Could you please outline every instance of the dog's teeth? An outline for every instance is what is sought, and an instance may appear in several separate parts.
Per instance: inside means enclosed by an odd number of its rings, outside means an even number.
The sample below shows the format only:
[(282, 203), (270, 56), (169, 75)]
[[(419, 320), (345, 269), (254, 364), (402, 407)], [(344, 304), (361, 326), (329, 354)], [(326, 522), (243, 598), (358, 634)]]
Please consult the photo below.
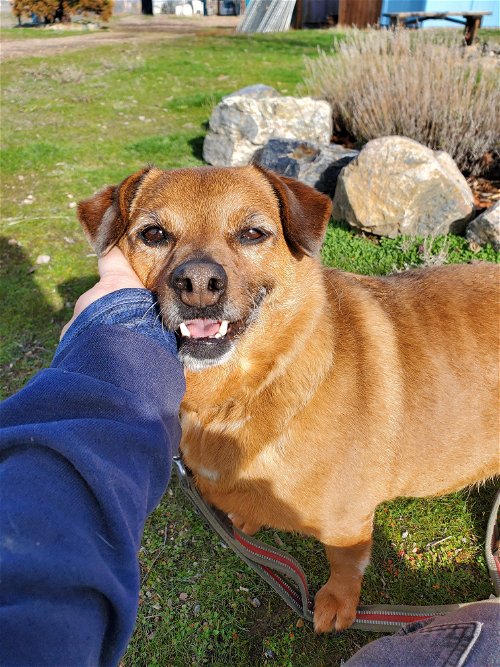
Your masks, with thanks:
[(216, 338), (218, 339), (222, 337), (221, 333), (219, 332), (217, 333), (213, 336), (210, 337)]
[(190, 338), (191, 336), (190, 332), (187, 326), (183, 321), (180, 325), (180, 331), (182, 335), (182, 336)]
[(226, 335), (228, 329), (229, 323), (228, 321), (222, 321), (220, 326), (218, 334), (217, 333), (216, 337), (222, 337)]

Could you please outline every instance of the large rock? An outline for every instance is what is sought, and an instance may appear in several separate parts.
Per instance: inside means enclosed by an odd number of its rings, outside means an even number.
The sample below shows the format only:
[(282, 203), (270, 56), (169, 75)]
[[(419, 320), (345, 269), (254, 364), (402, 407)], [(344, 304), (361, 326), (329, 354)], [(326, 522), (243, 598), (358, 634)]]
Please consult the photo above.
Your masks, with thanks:
[(336, 144), (322, 145), (305, 141), (278, 139), (271, 139), (264, 147), (255, 154), (254, 160), (266, 168), (286, 176), (295, 178), (332, 197), (333, 197), (338, 177), (342, 169), (353, 159), (358, 155), (359, 151), (348, 149)]
[(393, 238), (399, 234), (423, 236), (463, 232), (474, 211), (473, 195), (466, 181), (449, 155), (443, 152), (435, 152), (415, 141), (404, 137), (391, 136), (369, 141), (357, 157), (344, 168), (338, 180), (333, 203), (333, 216), (367, 232)]
[(466, 235), (467, 239), (481, 246), (491, 244), (496, 251), (500, 251), (500, 201), (488, 209), (469, 224), (466, 231)]
[(259, 98), (274, 97), (282, 97), (281, 93), (272, 87), (265, 84), (260, 83), (247, 86), (227, 95), (222, 99), (226, 99), (230, 97), (244, 96), (249, 97)]
[(273, 137), (303, 140), (318, 143), (328, 143), (331, 137), (332, 127), (331, 107), (327, 102), (315, 100), (311, 98), (298, 98), (282, 96), (242, 95), (232, 95), (223, 99), (214, 110), (209, 123), (210, 129), (204, 141), (203, 156), (207, 163), (218, 166), (238, 166), (248, 164), (256, 151), (260, 149)]

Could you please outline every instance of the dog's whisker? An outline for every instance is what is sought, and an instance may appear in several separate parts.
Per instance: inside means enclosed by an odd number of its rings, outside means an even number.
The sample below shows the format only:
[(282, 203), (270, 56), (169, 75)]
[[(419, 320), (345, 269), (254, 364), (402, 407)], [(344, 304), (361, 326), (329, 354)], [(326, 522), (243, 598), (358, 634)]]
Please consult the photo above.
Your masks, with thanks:
[(143, 314), (141, 318), (141, 322), (147, 316), (150, 311), (156, 307), (156, 303), (154, 303), (150, 305)]

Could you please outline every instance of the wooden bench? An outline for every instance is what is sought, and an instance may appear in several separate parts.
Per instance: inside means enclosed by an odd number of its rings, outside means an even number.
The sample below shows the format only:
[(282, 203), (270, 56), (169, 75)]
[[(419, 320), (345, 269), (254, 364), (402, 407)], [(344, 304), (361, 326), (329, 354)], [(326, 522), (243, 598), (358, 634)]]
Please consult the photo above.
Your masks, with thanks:
[[(435, 19), (444, 19), (465, 26), (464, 31), (464, 37), (466, 44), (471, 45), (476, 37), (477, 31), (481, 26), (483, 16), (492, 15), (492, 11), (466, 11), (462, 12), (397, 12), (385, 13), (382, 15), (390, 19), (390, 28), (403, 27), (410, 24), (417, 24), (426, 20)], [(453, 17), (461, 17), (466, 20), (462, 21)]]

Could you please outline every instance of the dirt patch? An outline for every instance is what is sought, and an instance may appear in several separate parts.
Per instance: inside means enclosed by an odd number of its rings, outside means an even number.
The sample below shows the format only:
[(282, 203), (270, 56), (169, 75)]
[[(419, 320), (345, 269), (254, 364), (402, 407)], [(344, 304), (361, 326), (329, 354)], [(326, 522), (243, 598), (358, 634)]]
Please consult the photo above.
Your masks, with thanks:
[[(41, 57), (116, 43), (135, 44), (148, 41), (170, 40), (182, 36), (200, 34), (230, 34), (234, 32), (240, 17), (231, 16), (177, 17), (170, 15), (160, 15), (151, 17), (139, 15), (130, 15), (114, 19), (108, 28), (62, 37), (63, 36), (19, 39), (13, 39), (3, 38), (1, 44), (0, 61), (26, 57)], [(33, 30), (45, 30), (45, 28), (33, 28)]]

